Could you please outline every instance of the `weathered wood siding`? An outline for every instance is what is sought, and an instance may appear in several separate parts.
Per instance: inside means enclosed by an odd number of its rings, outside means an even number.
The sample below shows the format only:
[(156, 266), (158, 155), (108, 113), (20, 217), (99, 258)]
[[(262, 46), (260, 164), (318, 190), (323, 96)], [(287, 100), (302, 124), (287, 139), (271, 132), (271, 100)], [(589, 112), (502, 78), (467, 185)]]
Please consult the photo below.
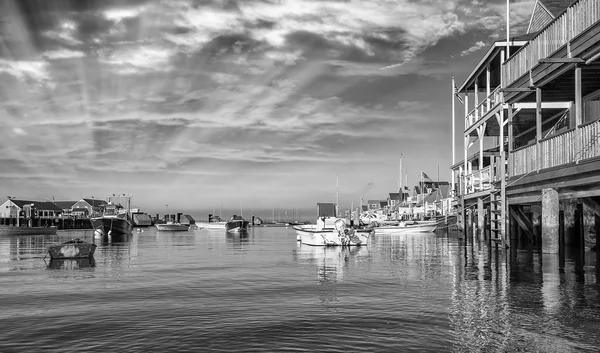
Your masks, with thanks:
[(534, 33), (539, 31), (545, 28), (553, 19), (550, 13), (537, 1), (532, 15), (531, 22), (529, 30), (529, 33)]

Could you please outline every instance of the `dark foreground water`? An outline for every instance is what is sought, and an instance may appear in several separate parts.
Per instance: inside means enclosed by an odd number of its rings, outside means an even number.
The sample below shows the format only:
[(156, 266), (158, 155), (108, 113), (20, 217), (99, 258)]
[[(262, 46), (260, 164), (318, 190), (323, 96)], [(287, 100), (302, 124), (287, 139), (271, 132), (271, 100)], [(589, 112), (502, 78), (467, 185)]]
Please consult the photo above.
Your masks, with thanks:
[(292, 230), (284, 228), (255, 228), (245, 237), (227, 235), (220, 231), (202, 231), (178, 233), (159, 233), (154, 229), (148, 229), (120, 242), (99, 242), (94, 262), (74, 260), (50, 263), (44, 256), (48, 245), (77, 237), (93, 242), (92, 232), (59, 232), (58, 236), (0, 237), (0, 352), (248, 352), (259, 351), (282, 352), (407, 352), (550, 352), (597, 351), (600, 346), (600, 273), (595, 269), (596, 254), (588, 253), (583, 261), (579, 254), (543, 255), (528, 250), (498, 255), (482, 245), (471, 245), (442, 234), (418, 235), (378, 235), (367, 248), (318, 248), (297, 244)]

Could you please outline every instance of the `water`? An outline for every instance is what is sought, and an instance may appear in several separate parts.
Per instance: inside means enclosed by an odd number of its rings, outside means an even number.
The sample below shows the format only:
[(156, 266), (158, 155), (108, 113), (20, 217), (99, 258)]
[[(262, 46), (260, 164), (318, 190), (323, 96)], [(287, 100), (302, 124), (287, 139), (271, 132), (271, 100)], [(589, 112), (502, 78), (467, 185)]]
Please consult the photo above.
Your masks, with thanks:
[(293, 230), (284, 228), (255, 228), (245, 237), (224, 234), (221, 230), (161, 234), (150, 228), (120, 242), (97, 242), (95, 262), (70, 260), (50, 263), (44, 257), (48, 245), (76, 237), (94, 242), (91, 231), (61, 232), (56, 236), (0, 237), (0, 352), (42, 351), (47, 352), (197, 352), (201, 351), (344, 352), (504, 352), (508, 351), (559, 352), (596, 351), (600, 343), (600, 273), (596, 271), (594, 252), (582, 259), (579, 254), (543, 255), (529, 249), (498, 256), (485, 246), (468, 244), (443, 234), (417, 235), (377, 235), (367, 248), (318, 248), (297, 244)]

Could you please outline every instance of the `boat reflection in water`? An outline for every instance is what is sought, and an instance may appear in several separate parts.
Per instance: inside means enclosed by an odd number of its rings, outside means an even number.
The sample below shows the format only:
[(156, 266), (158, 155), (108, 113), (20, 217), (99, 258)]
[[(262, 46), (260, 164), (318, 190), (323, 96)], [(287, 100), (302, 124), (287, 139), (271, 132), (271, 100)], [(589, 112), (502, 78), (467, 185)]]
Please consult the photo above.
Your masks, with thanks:
[(369, 255), (369, 249), (366, 247), (316, 247), (298, 243), (296, 254), (297, 260), (302, 263), (309, 264), (317, 266), (317, 279), (319, 283), (334, 283), (343, 279), (346, 271), (350, 270), (350, 265), (360, 260), (360, 258)]
[(54, 258), (50, 260), (47, 267), (48, 269), (59, 270), (75, 270), (95, 267), (95, 261), (93, 257), (89, 258), (65, 259), (58, 259)]

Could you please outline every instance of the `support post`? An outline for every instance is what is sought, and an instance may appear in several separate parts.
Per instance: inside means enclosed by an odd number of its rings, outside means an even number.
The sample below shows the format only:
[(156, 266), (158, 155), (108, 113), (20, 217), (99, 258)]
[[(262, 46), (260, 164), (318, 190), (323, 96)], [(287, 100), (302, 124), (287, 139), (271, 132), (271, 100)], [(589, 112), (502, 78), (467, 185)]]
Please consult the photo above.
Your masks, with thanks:
[(512, 157), (514, 132), (513, 129), (513, 123), (514, 113), (513, 109), (512, 104), (508, 104), (508, 111), (507, 109), (508, 118), (507, 116), (508, 122), (508, 149), (507, 153), (508, 157), (508, 173), (510, 177), (513, 173), (513, 164)]
[(559, 253), (559, 239), (560, 241), (559, 232), (559, 197), (557, 189), (547, 188), (542, 190), (542, 248), (542, 253), (555, 254)]
[(487, 64), (486, 69), (486, 97), (487, 111), (489, 112), (491, 108), (491, 104), (490, 97), (489, 97), (491, 93), (491, 77), (490, 64)]
[(581, 156), (583, 145), (582, 147), (581, 131), (579, 127), (583, 121), (583, 114), (582, 91), (582, 80), (581, 67), (576, 67), (575, 72), (575, 133), (575, 162), (578, 163), (582, 156)]
[(540, 172), (539, 171), (541, 168), (541, 145), (540, 141), (542, 138), (542, 95), (541, 88), (537, 87), (536, 90), (536, 164), (535, 162), (536, 167), (536, 171)]

